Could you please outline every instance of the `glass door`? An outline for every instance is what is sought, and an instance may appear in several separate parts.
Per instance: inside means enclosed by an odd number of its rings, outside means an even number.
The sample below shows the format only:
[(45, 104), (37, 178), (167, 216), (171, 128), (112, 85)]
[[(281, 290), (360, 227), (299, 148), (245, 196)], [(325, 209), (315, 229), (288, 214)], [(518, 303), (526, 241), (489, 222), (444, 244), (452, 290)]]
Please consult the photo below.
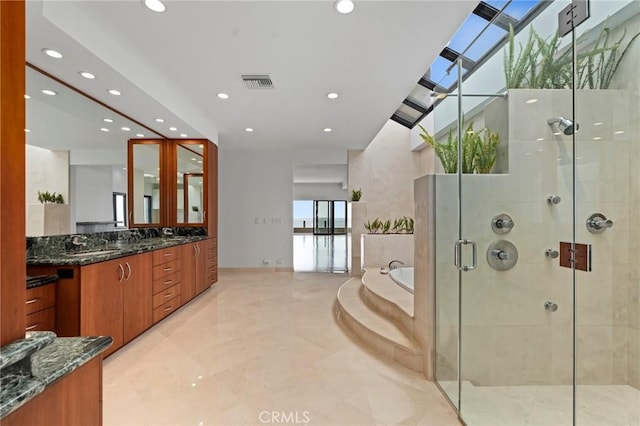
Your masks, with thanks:
[(314, 235), (330, 235), (332, 232), (332, 227), (333, 217), (331, 205), (331, 201), (324, 201), (314, 200)]

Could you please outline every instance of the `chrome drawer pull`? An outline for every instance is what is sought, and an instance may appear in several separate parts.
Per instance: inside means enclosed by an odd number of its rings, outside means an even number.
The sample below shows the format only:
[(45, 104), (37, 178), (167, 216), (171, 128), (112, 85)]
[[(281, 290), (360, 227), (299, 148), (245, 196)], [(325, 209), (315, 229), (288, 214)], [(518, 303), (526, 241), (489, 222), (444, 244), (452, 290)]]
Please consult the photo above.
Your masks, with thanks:
[(40, 297), (35, 297), (37, 298), (31, 299), (27, 301), (26, 302), (27, 305), (30, 304), (34, 303), (41, 299)]
[(173, 254), (171, 253), (164, 253), (164, 256), (170, 256)]
[(39, 323), (37, 323), (28, 327), (26, 327), (26, 331), (32, 330), (36, 328), (41, 324)]
[(172, 280), (167, 280), (169, 281), (166, 281), (162, 284), (166, 285), (172, 283)]
[(173, 294), (172, 292), (165, 294), (164, 297), (165, 298), (171, 297)]
[(163, 269), (165, 270), (163, 271), (168, 271), (172, 270), (172, 267), (167, 267)]
[(172, 310), (172, 306), (170, 306), (166, 308), (165, 307), (164, 312), (170, 311), (168, 310)]

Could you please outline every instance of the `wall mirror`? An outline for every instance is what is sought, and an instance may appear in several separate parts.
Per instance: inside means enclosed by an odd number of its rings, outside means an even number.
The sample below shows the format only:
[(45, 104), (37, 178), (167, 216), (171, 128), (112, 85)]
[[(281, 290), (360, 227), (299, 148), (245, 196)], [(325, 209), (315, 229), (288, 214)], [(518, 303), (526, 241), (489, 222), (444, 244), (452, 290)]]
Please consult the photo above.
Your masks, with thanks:
[[(143, 173), (144, 188), (151, 189), (149, 194), (143, 189), (142, 203), (137, 204), (134, 212), (127, 212), (127, 141), (131, 138), (162, 138), (156, 134), (31, 67), (26, 67), (27, 92), (26, 110), (27, 116), (26, 141), (27, 145), (26, 184), (27, 236), (34, 236), (103, 231), (127, 227), (133, 215), (136, 220), (149, 220), (141, 223), (156, 223), (158, 211), (153, 206), (159, 206), (159, 193), (153, 191), (154, 179), (157, 185), (159, 160), (151, 147), (143, 147), (145, 162)], [(60, 205), (40, 204), (37, 191), (61, 194), (65, 202)]]
[(177, 144), (177, 195), (176, 200), (177, 206), (177, 213), (176, 222), (186, 224), (199, 224), (204, 222), (206, 213), (204, 196), (205, 192), (204, 183), (204, 146), (200, 143), (192, 143), (187, 142)]

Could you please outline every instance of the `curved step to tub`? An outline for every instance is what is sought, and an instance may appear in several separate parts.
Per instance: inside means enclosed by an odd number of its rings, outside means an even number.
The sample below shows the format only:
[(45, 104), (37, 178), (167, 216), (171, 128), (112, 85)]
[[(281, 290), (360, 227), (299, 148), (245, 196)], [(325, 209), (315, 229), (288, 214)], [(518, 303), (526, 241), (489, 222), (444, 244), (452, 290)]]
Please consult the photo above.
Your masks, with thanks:
[(371, 309), (364, 301), (361, 295), (362, 285), (358, 279), (351, 279), (341, 286), (338, 291), (337, 298), (340, 314), (340, 319), (348, 327), (362, 340), (374, 349), (406, 367), (418, 372), (422, 372), (423, 355), (422, 350), (415, 340), (408, 336), (399, 326), (389, 319)]
[(392, 280), (388, 275), (380, 274), (378, 270), (374, 268), (366, 268), (362, 276), (362, 285), (363, 283), (362, 296), (364, 301), (370, 308), (401, 325), (405, 333), (409, 336), (414, 336), (414, 320), (413, 315), (414, 309), (413, 302), (414, 304), (413, 295), (396, 284)]

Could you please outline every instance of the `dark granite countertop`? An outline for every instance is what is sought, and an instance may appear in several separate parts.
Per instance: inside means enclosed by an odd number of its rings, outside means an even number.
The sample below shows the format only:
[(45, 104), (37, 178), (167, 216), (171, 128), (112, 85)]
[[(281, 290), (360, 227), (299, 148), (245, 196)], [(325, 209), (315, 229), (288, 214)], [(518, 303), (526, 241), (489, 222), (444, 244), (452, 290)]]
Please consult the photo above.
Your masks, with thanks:
[(194, 235), (190, 236), (177, 236), (150, 238), (135, 240), (121, 240), (113, 242), (108, 242), (98, 247), (91, 248), (83, 247), (79, 250), (69, 251), (53, 251), (32, 256), (27, 258), (27, 265), (76, 265), (81, 266), (146, 252), (194, 242), (207, 239), (207, 235)]
[(57, 282), (59, 278), (57, 275), (40, 275), (38, 276), (27, 276), (26, 283), (26, 289), (30, 289), (50, 284)]
[(2, 366), (0, 370), (0, 418), (3, 418), (39, 394), (57, 380), (70, 373), (107, 349), (112, 343), (112, 337), (77, 337), (57, 338), (53, 332), (28, 332), (25, 338), (12, 343), (0, 349), (0, 362)]

